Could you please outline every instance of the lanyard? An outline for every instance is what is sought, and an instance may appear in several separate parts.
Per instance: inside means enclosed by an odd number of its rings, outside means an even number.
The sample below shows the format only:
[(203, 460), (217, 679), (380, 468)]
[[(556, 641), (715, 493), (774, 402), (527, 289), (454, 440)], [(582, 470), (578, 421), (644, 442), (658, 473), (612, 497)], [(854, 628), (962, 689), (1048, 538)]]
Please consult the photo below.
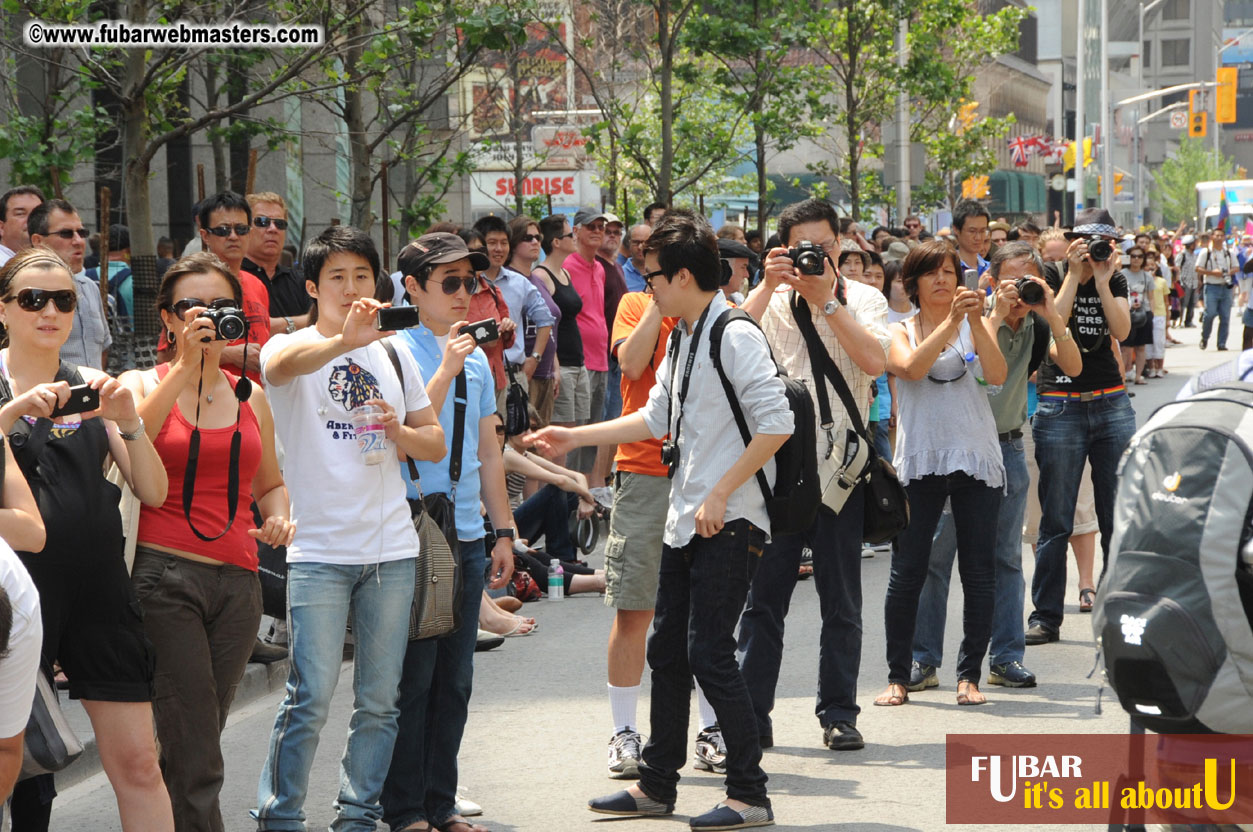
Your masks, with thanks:
[[(689, 387), (691, 373), (694, 363), (700, 335), (713, 302), (705, 309), (693, 330), (689, 352), (685, 366), (679, 394), (679, 414), (674, 427), (672, 442), (677, 448), (680, 432), (684, 405)], [(671, 375), (671, 381), (669, 401), (673, 402), (673, 396), (679, 339), (675, 336), (673, 344)], [(679, 336), (679, 327), (676, 326), (674, 335)], [(668, 407), (668, 424), (672, 409)]]

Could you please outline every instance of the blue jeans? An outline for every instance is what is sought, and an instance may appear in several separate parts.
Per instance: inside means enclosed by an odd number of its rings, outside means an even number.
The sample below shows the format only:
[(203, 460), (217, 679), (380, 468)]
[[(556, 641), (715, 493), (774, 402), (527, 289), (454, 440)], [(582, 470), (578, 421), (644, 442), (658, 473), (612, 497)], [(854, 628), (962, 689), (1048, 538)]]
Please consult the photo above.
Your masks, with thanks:
[[(989, 649), (990, 664), (995, 665), (1023, 660), (1025, 649), (1023, 618), (1025, 585), (1022, 573), (1022, 526), (1029, 492), (1030, 482), (1024, 454), (1023, 439), (1000, 443), (1006, 475), (1006, 490), (1002, 497), (996, 528), (995, 555), (995, 583), (991, 633)], [(933, 543), (928, 573), (919, 603), (913, 646), (913, 659), (921, 664), (939, 667), (942, 663), (948, 593), (957, 546), (955, 527), (951, 512), (943, 512)]]
[(1228, 286), (1207, 284), (1204, 287), (1204, 296), (1205, 306), (1203, 315), (1201, 339), (1206, 342), (1211, 334), (1214, 318), (1218, 318), (1217, 346), (1225, 349), (1227, 340), (1230, 315), (1232, 304), (1232, 291)]
[(1034, 610), (1029, 617), (1029, 623), (1056, 632), (1062, 624), (1067, 570), (1067, 551), (1085, 459), (1090, 460), (1097, 518), (1102, 540), (1103, 572), (1113, 531), (1113, 510), (1117, 484), (1117, 468), (1121, 455), (1136, 430), (1135, 414), (1128, 396), (1118, 395), (1085, 402), (1041, 396), (1033, 421), (1033, 435), (1039, 472), (1038, 485), (1041, 513), (1032, 595)]
[(873, 445), (877, 454), (882, 458), (890, 462), (893, 457), (893, 453), (888, 420), (880, 420), (868, 423), (868, 428)]
[(951, 501), (958, 551), (958, 567), (964, 591), (963, 626), (964, 635), (958, 656), (957, 679), (978, 682), (991, 631), (995, 583), (995, 552), (986, 530), (987, 519), (999, 516), (1002, 489), (991, 487), (962, 471), (946, 475), (928, 475), (909, 482), (906, 487), (910, 508), (910, 523), (900, 537), (893, 555), (885, 608), (885, 629), (890, 683), (907, 685), (910, 678), (911, 647), (914, 640), (921, 593), (926, 580), (934, 535), (946, 500)]
[(676, 801), (679, 770), (687, 761), (692, 676), (696, 679), (715, 712), (726, 744), (726, 796), (753, 805), (770, 806), (766, 788), (767, 778), (760, 765), (762, 755), (749, 694), (735, 658), (735, 628), (764, 549), (765, 533), (743, 518), (731, 520), (713, 538), (693, 537), (684, 547), (663, 546), (653, 632), (648, 640), (647, 658), (651, 673), (650, 738), (642, 753), (639, 787), (652, 799), (672, 805)]
[(617, 358), (612, 355), (609, 360), (609, 374), (607, 380), (603, 408), (603, 420), (607, 421), (618, 418), (621, 414), (623, 405), (621, 391), (621, 370)]
[(446, 637), (408, 642), (400, 685), (400, 712), (399, 729), (383, 789), (384, 820), (395, 831), (424, 819), (440, 826), (455, 813), (458, 772), (457, 760), (467, 718), (473, 678), (473, 660), (480, 604), (485, 579), (486, 559), (485, 539), (459, 542), (464, 585), (460, 629)]
[(773, 536), (751, 585), (747, 606), (740, 621), (739, 646), (740, 667), (751, 696), (759, 735), (774, 738), (771, 717), (783, 651), (784, 625), (797, 579), (803, 546), (809, 545), (813, 552), (814, 579), (819, 598), (822, 622), (819, 640), (818, 688), (815, 712), (823, 727), (839, 720), (855, 723), (860, 710), (856, 698), (862, 643), (861, 538), (864, 515), (864, 487), (853, 491), (839, 515), (822, 508), (807, 533)]
[(258, 788), (258, 809), (253, 813), (263, 830), (306, 830), (304, 807), (310, 769), (341, 669), (345, 631), (351, 609), (355, 652), (353, 687), (354, 706), (340, 772), (340, 789), (336, 802), (335, 832), (368, 832), (383, 815), (379, 799), (397, 728), (397, 695), (413, 597), (414, 559), (405, 559), (378, 564), (344, 565), (299, 562), (290, 564), (288, 574), (290, 670), (285, 697), (278, 711)]

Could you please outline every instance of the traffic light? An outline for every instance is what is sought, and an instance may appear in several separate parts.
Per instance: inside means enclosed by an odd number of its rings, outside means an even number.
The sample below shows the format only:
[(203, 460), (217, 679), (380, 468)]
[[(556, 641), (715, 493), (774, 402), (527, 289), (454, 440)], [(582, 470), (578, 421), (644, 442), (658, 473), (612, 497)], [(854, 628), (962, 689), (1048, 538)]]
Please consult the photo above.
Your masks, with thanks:
[(1222, 67), (1217, 70), (1217, 81), (1220, 85), (1216, 90), (1216, 99), (1215, 120), (1217, 124), (1227, 124), (1236, 122), (1236, 98), (1239, 70), (1235, 67)]
[(1125, 174), (1118, 172), (1114, 172), (1114, 195), (1120, 194), (1123, 190), (1122, 181), (1125, 175)]
[(1204, 110), (1200, 99), (1202, 94), (1200, 90), (1189, 90), (1188, 134), (1190, 138), (1205, 137), (1207, 133), (1207, 119), (1208, 113)]
[(966, 199), (980, 199), (987, 198), (990, 192), (989, 185), (989, 177), (984, 175), (967, 178), (962, 183), (962, 196)]

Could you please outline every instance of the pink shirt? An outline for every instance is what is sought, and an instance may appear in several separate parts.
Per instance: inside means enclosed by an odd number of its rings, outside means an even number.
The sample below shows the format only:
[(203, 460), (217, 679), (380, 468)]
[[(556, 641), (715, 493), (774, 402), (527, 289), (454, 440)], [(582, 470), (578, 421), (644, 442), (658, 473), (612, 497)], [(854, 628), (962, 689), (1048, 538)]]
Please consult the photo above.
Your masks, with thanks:
[(608, 331), (605, 318), (604, 300), (605, 294), (605, 278), (604, 267), (596, 261), (589, 262), (576, 252), (567, 257), (563, 264), (570, 276), (573, 287), (583, 300), (583, 306), (576, 319), (583, 342), (585, 367), (593, 371), (608, 371)]

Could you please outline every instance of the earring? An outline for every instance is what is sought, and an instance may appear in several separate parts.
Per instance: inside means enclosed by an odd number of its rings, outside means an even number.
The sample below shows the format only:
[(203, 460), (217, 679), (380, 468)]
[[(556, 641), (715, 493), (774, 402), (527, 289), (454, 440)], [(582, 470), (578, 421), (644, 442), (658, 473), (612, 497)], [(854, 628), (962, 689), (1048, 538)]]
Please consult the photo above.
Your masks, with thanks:
[(176, 342), (176, 337), (172, 329), (167, 329), (167, 340), (170, 345), (174, 345)]

